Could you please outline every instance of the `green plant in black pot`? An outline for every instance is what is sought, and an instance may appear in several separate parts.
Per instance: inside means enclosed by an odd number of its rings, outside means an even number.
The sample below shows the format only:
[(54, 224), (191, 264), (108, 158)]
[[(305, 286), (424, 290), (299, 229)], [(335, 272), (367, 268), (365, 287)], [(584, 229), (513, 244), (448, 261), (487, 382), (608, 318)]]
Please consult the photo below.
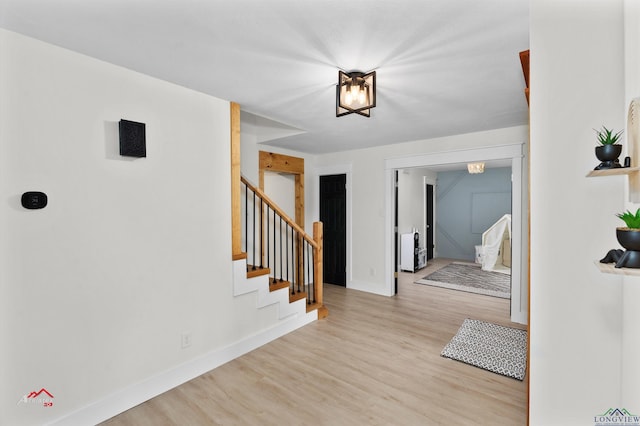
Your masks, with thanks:
[(626, 228), (631, 229), (635, 229), (640, 230), (640, 207), (635, 214), (632, 213), (628, 210), (622, 213), (616, 214), (617, 217), (624, 221)]
[(631, 268), (640, 268), (640, 208), (638, 208), (635, 214), (627, 211), (615, 215), (625, 222), (626, 227), (620, 227), (616, 228), (616, 236), (618, 241), (626, 250), (625, 252), (616, 264), (616, 268), (624, 267)]
[(620, 164), (618, 159), (622, 151), (622, 145), (618, 144), (623, 131), (616, 132), (612, 129), (609, 129), (604, 126), (599, 130), (594, 129), (597, 135), (598, 145), (595, 149), (596, 156), (601, 162), (597, 167), (596, 165), (595, 170), (618, 168), (622, 167)]
[(612, 133), (615, 131), (612, 129), (607, 129), (604, 125), (600, 130), (593, 129), (597, 134), (599, 145), (610, 145), (617, 144), (621, 135), (623, 132), (622, 130), (616, 133)]

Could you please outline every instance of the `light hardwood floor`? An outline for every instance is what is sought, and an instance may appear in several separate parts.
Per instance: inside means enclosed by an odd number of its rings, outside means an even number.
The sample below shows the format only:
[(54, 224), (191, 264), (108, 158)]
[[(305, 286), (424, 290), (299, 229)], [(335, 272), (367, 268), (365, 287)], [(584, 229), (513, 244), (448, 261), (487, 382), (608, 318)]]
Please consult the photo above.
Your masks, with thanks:
[(329, 311), (329, 317), (306, 326), (109, 420), (104, 425), (457, 425), (526, 425), (527, 383), (505, 377), (440, 356), (441, 350), (456, 332), (465, 318), (479, 319), (504, 325), (525, 328), (509, 322), (509, 300), (416, 284), (412, 282), (443, 264), (437, 261), (416, 274), (400, 273), (399, 294), (390, 298), (329, 285), (325, 286), (325, 301)]

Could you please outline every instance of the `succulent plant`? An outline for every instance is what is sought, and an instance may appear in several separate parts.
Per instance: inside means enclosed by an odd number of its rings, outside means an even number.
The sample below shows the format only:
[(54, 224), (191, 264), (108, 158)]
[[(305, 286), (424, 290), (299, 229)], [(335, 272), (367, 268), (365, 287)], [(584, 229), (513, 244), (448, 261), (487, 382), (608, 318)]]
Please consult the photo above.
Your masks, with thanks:
[(612, 145), (617, 143), (620, 137), (624, 130), (621, 130), (615, 134), (613, 129), (607, 129), (604, 125), (603, 127), (599, 130), (594, 129), (597, 135), (598, 141), (600, 145)]
[(639, 207), (635, 214), (634, 214), (627, 210), (623, 213), (616, 214), (617, 217), (624, 221), (628, 228), (635, 229), (640, 229), (640, 209)]

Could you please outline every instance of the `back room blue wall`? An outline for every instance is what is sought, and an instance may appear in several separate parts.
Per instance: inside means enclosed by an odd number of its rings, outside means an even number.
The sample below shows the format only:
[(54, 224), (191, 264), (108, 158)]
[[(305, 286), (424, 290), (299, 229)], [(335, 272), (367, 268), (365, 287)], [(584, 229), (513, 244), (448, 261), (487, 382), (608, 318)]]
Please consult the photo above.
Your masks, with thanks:
[(486, 169), (483, 174), (470, 174), (465, 170), (461, 170), (438, 173), (436, 191), (436, 228), (435, 241), (437, 256), (471, 261), (475, 260), (475, 245), (481, 245), (482, 233), (506, 213), (511, 213), (511, 168)]

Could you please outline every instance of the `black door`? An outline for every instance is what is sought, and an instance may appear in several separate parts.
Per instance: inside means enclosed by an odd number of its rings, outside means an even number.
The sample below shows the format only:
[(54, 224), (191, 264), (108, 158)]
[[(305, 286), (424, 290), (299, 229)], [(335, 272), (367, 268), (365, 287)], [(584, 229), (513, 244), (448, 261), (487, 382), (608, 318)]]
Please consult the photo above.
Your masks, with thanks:
[(346, 286), (346, 174), (320, 176), (320, 220), (323, 224), (324, 247), (323, 256), (323, 277), (325, 283)]
[(434, 237), (434, 227), (433, 218), (434, 214), (433, 191), (433, 185), (429, 184), (426, 184), (426, 238), (425, 242), (426, 248), (426, 256), (427, 260), (433, 259)]

